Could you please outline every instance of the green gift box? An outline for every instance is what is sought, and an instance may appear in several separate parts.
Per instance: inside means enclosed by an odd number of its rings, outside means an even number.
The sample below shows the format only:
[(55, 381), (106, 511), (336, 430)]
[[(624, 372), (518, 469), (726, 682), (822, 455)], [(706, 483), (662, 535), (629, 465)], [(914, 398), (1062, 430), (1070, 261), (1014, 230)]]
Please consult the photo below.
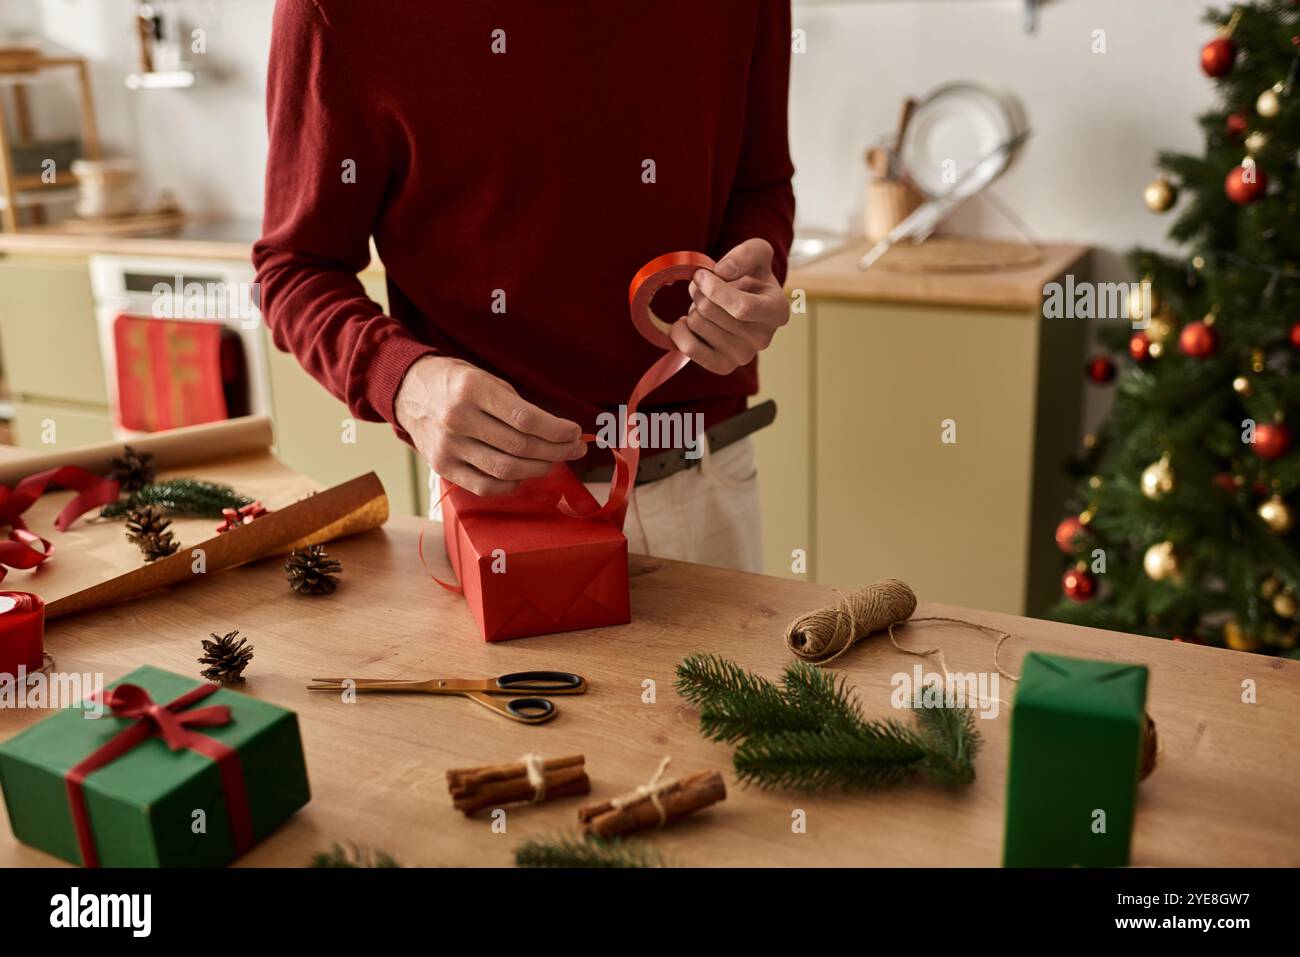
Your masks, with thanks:
[(101, 717), (88, 717), (97, 709), (85, 701), (59, 711), (0, 745), (0, 782), (15, 838), (70, 862), (110, 867), (223, 866), (271, 832), (311, 798), (295, 713), (232, 691), (155, 668), (143, 666), (109, 687)]
[(1012, 713), (1003, 863), (1007, 867), (1122, 866), (1128, 864), (1143, 746), (1147, 667), (1030, 653), (1025, 658)]

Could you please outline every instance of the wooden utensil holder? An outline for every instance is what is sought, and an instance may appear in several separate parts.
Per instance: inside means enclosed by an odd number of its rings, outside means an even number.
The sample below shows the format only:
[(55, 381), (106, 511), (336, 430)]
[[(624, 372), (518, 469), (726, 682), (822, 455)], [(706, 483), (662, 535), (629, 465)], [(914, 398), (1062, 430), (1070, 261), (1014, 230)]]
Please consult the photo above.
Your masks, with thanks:
[(874, 177), (868, 181), (865, 200), (864, 231), (866, 238), (874, 242), (883, 238), (924, 202), (924, 198), (915, 188), (905, 181)]

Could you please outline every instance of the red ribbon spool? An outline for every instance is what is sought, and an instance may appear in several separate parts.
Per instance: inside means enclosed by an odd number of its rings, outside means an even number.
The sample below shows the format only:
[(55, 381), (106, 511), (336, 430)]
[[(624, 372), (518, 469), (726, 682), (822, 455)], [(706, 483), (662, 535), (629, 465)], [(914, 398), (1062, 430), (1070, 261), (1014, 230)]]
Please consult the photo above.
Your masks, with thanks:
[(0, 675), (18, 677), (20, 667), (30, 674), (40, 671), (44, 664), (43, 640), (45, 615), (45, 604), (39, 596), (24, 592), (0, 591)]

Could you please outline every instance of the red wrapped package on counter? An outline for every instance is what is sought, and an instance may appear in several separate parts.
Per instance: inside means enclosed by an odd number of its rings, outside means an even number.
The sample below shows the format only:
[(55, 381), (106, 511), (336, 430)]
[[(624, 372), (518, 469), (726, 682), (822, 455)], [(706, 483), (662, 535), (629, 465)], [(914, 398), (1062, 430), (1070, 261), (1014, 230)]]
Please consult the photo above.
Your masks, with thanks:
[(558, 507), (563, 500), (597, 511), (597, 502), (566, 465), (558, 463), (546, 477), (522, 483), (516, 491), (504, 496), (482, 498), (459, 487), (444, 485), (443, 510), (444, 536), (449, 557), (463, 593), (486, 641), (491, 641), (627, 623), (630, 619), (626, 537), (610, 517), (584, 518), (563, 514)]
[[(644, 374), (627, 400), (626, 428), (619, 448), (609, 449), (616, 462), (608, 500), (600, 506), (565, 463), (556, 464), (546, 476), (521, 482), (514, 493), (483, 498), (444, 481), (442, 496), (444, 539), (459, 585), (439, 583), (464, 595), (486, 641), (493, 641), (627, 623), (630, 617), (626, 538), (621, 531), (639, 460), (639, 447), (634, 428), (639, 403), (690, 361), (674, 347), (666, 333), (667, 325), (649, 307), (655, 292), (666, 284), (689, 280), (697, 269), (714, 269), (713, 261), (699, 253), (677, 252), (655, 258), (636, 274), (628, 291), (632, 320), (644, 337), (667, 351)], [(595, 442), (594, 435), (583, 435), (584, 441)]]

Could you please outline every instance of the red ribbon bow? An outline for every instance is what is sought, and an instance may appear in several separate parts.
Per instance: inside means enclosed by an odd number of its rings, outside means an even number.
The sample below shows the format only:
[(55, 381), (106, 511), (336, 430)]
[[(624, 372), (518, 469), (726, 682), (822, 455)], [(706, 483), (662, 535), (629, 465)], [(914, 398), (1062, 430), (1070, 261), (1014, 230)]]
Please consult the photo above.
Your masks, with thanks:
[(100, 864), (84, 793), (85, 780), (93, 772), (113, 762), (156, 735), (173, 751), (188, 749), (212, 759), (218, 765), (236, 855), (242, 853), (253, 845), (253, 828), (241, 763), (235, 750), (191, 728), (227, 725), (232, 719), (230, 708), (223, 705), (184, 710), (218, 690), (218, 685), (201, 685), (164, 706), (155, 703), (145, 688), (125, 683), (103, 693), (102, 699), (114, 717), (135, 721), (69, 770), (64, 777), (70, 809), (84, 866), (95, 867)]
[(224, 533), (247, 524), (266, 514), (268, 510), (262, 506), (261, 501), (255, 501), (238, 509), (226, 508), (221, 511), (225, 522), (217, 528), (217, 533)]
[(37, 473), (18, 482), (13, 489), (0, 484), (0, 526), (10, 526), (8, 541), (0, 541), (0, 580), (4, 579), (8, 568), (32, 569), (53, 555), (53, 546), (49, 541), (29, 530), (21, 515), (51, 486), (60, 486), (77, 491), (78, 495), (61, 510), (55, 522), (55, 528), (64, 532), (76, 519), (89, 510), (115, 501), (119, 496), (120, 482), (104, 478), (77, 466), (63, 466)]

